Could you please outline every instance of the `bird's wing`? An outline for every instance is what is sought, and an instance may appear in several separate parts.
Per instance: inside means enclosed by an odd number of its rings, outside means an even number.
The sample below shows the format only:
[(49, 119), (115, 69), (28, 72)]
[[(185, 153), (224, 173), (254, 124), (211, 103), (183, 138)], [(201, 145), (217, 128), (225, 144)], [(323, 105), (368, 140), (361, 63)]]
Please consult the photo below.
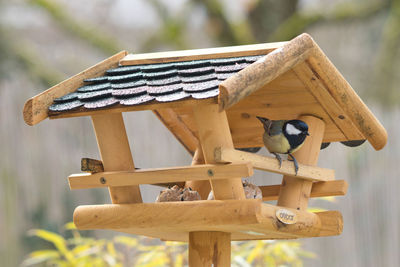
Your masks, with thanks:
[(272, 122), (268, 129), (267, 133), (271, 136), (273, 136), (278, 135), (282, 133), (282, 130), (284, 123), (287, 121), (283, 120), (275, 120), (277, 121), (272, 121)]

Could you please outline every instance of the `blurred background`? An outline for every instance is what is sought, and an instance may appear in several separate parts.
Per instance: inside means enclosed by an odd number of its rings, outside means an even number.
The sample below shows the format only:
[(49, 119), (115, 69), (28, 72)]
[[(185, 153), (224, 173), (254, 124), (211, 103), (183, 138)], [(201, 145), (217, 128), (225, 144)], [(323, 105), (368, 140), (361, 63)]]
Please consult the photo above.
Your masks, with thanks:
[[(335, 169), (337, 179), (346, 179), (349, 184), (348, 194), (333, 201), (312, 200), (310, 206), (342, 211), (344, 219), (344, 233), (337, 237), (305, 239), (300, 241), (303, 248), (316, 254), (318, 258), (305, 260), (304, 266), (400, 266), (400, 181), (399, 177), (400, 131), (399, 87), (400, 1), (370, 0), (359, 1), (299, 0), (264, 1), (256, 0), (225, 1), (211, 0), (147, 0), (86, 1), (66, 0), (0, 0), (0, 175), (0, 266), (18, 266), (29, 252), (43, 246), (43, 242), (27, 235), (28, 229), (39, 228), (60, 232), (65, 223), (71, 221), (74, 208), (79, 205), (109, 203), (108, 190), (70, 191), (66, 179), (69, 174), (80, 172), (81, 157), (100, 158), (90, 119), (85, 117), (51, 121), (47, 120), (33, 127), (27, 126), (22, 119), (23, 104), (29, 98), (121, 50), (136, 53), (226, 46), (288, 40), (303, 32), (308, 32), (315, 40), (386, 128), (389, 135), (388, 145), (382, 151), (375, 151), (368, 143), (356, 148), (345, 147), (339, 143), (332, 144), (320, 154), (319, 166)], [(135, 112), (124, 115), (135, 163), (140, 168), (172, 166), (190, 164), (191, 157), (151, 112)], [(254, 181), (259, 184), (279, 184), (281, 177), (258, 172)], [(142, 194), (145, 201), (153, 202), (160, 189), (150, 186), (142, 186)], [(109, 237), (116, 233), (102, 231), (90, 234)]]

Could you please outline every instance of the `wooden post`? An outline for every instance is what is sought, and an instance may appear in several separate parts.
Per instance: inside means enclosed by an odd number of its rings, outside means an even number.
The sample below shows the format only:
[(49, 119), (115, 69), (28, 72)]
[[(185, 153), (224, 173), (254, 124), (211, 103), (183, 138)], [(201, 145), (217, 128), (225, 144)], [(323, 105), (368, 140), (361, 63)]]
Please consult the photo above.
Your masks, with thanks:
[[(210, 182), (208, 181), (202, 181), (198, 180), (200, 181), (188, 181), (185, 183), (185, 187), (189, 187), (196, 191), (200, 194), (202, 200), (206, 200), (208, 196), (211, 189)], [(197, 148), (193, 157), (192, 163), (191, 165), (193, 166), (198, 165), (205, 164), (203, 152), (201, 147), (200, 144), (198, 148)]]
[(210, 267), (212, 266), (217, 267), (228, 267), (232, 265), (230, 260), (231, 256), (230, 252), (231, 250), (231, 234), (222, 232), (190, 232), (189, 235), (189, 267), (199, 267), (203, 266)]
[[(210, 164), (216, 164), (215, 155), (215, 150), (217, 147), (234, 148), (227, 117), (225, 111), (219, 112), (219, 108), (217, 104), (212, 105), (198, 106), (194, 107), (194, 115), (198, 130), (199, 138), (203, 152), (205, 163)], [(241, 177), (217, 181), (212, 181), (211, 184), (215, 199), (245, 199), (245, 197)]]
[[(292, 208), (299, 210), (306, 210), (308, 205), (308, 201), (311, 191), (313, 182), (311, 181), (304, 180), (289, 176), (284, 176), (283, 179), (280, 191), (277, 205), (280, 206)], [(321, 119), (313, 116), (302, 116), (298, 118), (308, 124), (310, 136), (307, 137), (305, 142), (301, 148), (293, 154), (299, 163), (316, 166), (317, 165), (320, 148), (324, 134), (325, 124)]]
[[(98, 145), (104, 168), (104, 171), (134, 171), (135, 167), (130, 149), (128, 140), (122, 115), (122, 113), (104, 113), (106, 114), (92, 116), (92, 121), (96, 136)], [(131, 186), (109, 187), (110, 196), (113, 204), (138, 203), (142, 202), (139, 186)]]
[[(227, 117), (225, 111), (219, 112), (219, 106), (215, 103), (214, 105), (198, 106), (194, 108), (194, 115), (198, 130), (199, 139), (205, 163), (210, 164), (216, 164), (214, 152), (217, 147), (234, 148)], [(209, 267), (213, 266), (226, 267), (230, 267), (230, 259), (231, 255), (230, 250), (231, 246), (230, 242), (232, 234), (223, 232), (191, 232), (189, 235), (189, 264), (191, 267), (204, 266)], [(211, 185), (215, 199), (245, 199), (241, 177), (217, 181), (212, 181)]]

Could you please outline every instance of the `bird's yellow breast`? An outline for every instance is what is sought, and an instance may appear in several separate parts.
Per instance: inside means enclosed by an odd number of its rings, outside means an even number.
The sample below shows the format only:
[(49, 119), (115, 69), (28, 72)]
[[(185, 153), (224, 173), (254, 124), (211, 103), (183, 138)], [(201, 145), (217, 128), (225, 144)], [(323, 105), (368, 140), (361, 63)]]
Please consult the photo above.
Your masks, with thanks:
[(291, 148), (289, 142), (286, 137), (282, 134), (271, 136), (266, 133), (264, 133), (263, 137), (263, 141), (265, 146), (271, 154), (272, 152), (277, 153), (284, 154), (289, 153), (293, 153), (300, 149), (302, 146), (304, 142), (298, 146), (294, 148)]
[(264, 133), (263, 137), (263, 141), (265, 146), (271, 154), (272, 152), (276, 153), (280, 153), (283, 154), (287, 153), (290, 149), (290, 145), (288, 141), (283, 134), (282, 134), (271, 136), (266, 133)]

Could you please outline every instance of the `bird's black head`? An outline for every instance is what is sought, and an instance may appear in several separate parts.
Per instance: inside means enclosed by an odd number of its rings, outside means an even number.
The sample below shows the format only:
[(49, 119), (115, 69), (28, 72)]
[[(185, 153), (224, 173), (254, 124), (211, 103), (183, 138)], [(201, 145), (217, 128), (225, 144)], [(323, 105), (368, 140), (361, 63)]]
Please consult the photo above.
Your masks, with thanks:
[(285, 123), (282, 130), (284, 134), (288, 140), (290, 144), (291, 148), (295, 148), (303, 143), (307, 135), (308, 136), (309, 135), (308, 130), (308, 125), (304, 122), (300, 120), (290, 120)]

